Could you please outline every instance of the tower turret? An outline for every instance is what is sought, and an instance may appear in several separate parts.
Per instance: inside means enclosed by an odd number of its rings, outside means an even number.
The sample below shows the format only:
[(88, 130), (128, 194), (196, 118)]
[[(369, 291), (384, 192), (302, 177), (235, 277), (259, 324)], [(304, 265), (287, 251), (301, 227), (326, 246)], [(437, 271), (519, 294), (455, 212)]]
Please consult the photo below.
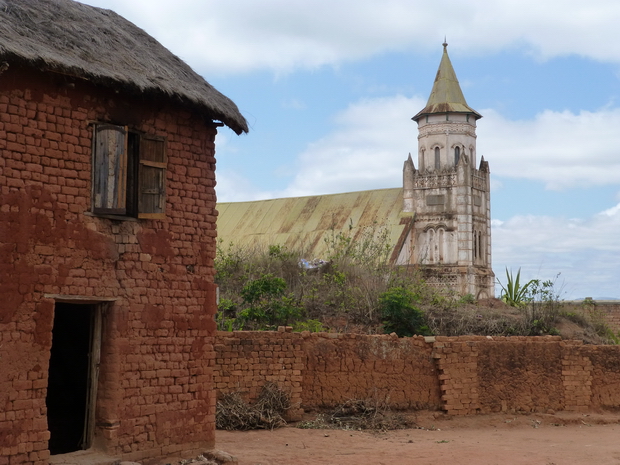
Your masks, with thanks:
[[(427, 283), (441, 287), (453, 289), (462, 295), (471, 294), (477, 297), (492, 297), (494, 293), (494, 278), (491, 265), (490, 191), (488, 162), (481, 158), (480, 169), (476, 169), (476, 123), (482, 116), (467, 104), (447, 52), (447, 43), (443, 43), (443, 53), (430, 96), (425, 107), (412, 118), (418, 125), (418, 168), (416, 171), (410, 154), (403, 167), (403, 211), (415, 213), (414, 225), (410, 233), (408, 248), (411, 252), (408, 263), (419, 265), (425, 276)], [(401, 257), (398, 263), (405, 263), (405, 258)]]
[(407, 159), (404, 163), (403, 170), (403, 212), (414, 212), (414, 176), (416, 171), (410, 152)]
[(468, 105), (463, 94), (447, 52), (447, 43), (443, 43), (444, 50), (431, 93), (425, 108), (415, 115), (412, 119), (418, 123), (419, 134), (418, 139), (418, 165), (420, 170), (424, 172), (436, 172), (456, 166), (462, 156), (467, 155), (471, 164), (476, 166), (476, 121), (483, 117)]

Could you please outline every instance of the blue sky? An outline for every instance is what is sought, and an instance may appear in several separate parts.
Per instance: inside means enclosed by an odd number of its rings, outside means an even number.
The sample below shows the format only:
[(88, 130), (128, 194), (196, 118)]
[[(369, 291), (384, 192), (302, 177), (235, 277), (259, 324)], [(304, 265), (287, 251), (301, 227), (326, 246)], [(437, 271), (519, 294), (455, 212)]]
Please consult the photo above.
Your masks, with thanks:
[(498, 278), (504, 279), (504, 268), (521, 269), (523, 278), (551, 279), (560, 273), (557, 283), (564, 299), (620, 297), (620, 27), (620, 2), (613, 0), (576, 1), (572, 0), (473, 0), (469, 1), (365, 0), (177, 0), (90, 0), (85, 3), (114, 10), (147, 31), (196, 70), (216, 88), (235, 101), (250, 124), (250, 134), (241, 136), (222, 128), (217, 141), (217, 191), (220, 202), (343, 192), (400, 186), (402, 165), (410, 151), (417, 160), (417, 128), (410, 118), (424, 107), (432, 86), (446, 35), (450, 57), (469, 105), (484, 116), (478, 123), (478, 152), (489, 161), (492, 177), (493, 267)]

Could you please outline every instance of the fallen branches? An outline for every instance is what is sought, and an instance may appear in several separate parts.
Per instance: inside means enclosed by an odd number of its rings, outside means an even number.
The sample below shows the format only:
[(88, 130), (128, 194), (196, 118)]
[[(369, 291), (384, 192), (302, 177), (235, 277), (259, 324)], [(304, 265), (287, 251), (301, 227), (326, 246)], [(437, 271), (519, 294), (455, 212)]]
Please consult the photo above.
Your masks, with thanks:
[(290, 395), (274, 383), (268, 382), (263, 386), (255, 403), (251, 405), (242, 398), (239, 392), (232, 392), (221, 396), (216, 407), (216, 427), (219, 429), (230, 430), (273, 429), (287, 425), (282, 415), (290, 408)]

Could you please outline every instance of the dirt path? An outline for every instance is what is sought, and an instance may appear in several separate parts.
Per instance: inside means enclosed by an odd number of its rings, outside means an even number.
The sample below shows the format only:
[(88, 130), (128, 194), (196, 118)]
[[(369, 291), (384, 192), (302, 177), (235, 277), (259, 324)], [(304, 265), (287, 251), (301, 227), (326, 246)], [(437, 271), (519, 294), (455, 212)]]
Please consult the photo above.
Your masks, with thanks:
[(620, 465), (620, 414), (499, 415), (463, 417), (450, 417), (429, 413), (418, 415), (416, 423), (425, 429), (410, 429), (381, 433), (335, 430), (301, 429), (289, 427), (271, 431), (232, 432), (217, 431), (217, 447), (239, 458), (239, 465), (361, 465), (396, 464), (435, 465), (439, 464), (464, 465), (521, 464), (526, 465)]

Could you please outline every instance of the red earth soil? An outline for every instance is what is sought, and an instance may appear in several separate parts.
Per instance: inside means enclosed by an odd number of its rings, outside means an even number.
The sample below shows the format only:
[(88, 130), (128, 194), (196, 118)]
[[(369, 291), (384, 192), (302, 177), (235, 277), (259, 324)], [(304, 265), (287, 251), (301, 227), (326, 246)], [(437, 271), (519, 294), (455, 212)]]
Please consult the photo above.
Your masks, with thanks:
[(218, 431), (216, 448), (227, 452), (237, 457), (239, 465), (365, 465), (394, 464), (436, 465), (440, 464), (459, 465), (525, 464), (530, 465), (620, 465), (620, 413), (582, 414), (572, 413), (517, 415), (505, 414), (452, 417), (434, 412), (420, 412), (415, 418), (416, 428), (384, 432), (373, 432), (324, 429), (299, 429), (293, 425), (272, 431), (258, 431), (238, 432)]

